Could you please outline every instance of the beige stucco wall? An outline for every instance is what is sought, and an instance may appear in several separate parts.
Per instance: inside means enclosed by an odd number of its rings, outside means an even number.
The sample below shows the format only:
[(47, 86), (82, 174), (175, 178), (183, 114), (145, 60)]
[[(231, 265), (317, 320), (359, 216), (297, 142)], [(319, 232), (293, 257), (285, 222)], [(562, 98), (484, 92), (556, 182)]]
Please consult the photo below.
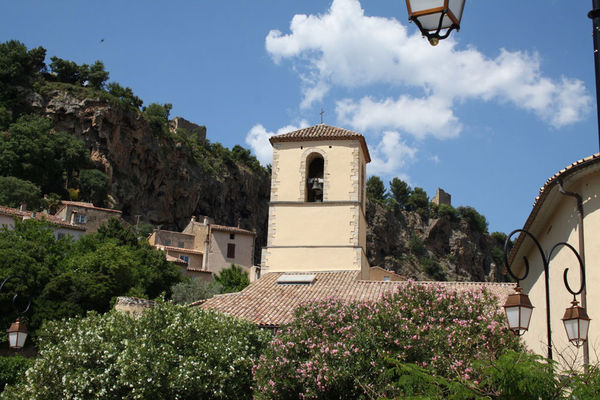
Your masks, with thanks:
[(183, 248), (194, 249), (202, 251), (204, 248), (194, 248), (195, 241), (195, 237), (191, 235), (178, 232), (162, 230), (155, 230), (151, 235), (148, 240), (151, 245), (158, 245), (178, 247)]
[(205, 249), (206, 242), (209, 226), (210, 225), (205, 225), (201, 222), (199, 222), (192, 220), (184, 229), (181, 233), (189, 234), (194, 236), (194, 241), (193, 248), (204, 251)]
[(355, 247), (305, 247), (298, 246), (294, 247), (270, 247), (263, 250), (263, 273), (274, 272), (324, 271), (341, 270), (360, 270), (362, 259), (362, 249)]
[(86, 231), (83, 231), (74, 229), (70, 229), (66, 227), (58, 227), (54, 228), (54, 236), (57, 238), (61, 237), (64, 235), (66, 237), (71, 236), (74, 241), (78, 240), (86, 234)]
[[(588, 313), (591, 319), (589, 335), (590, 363), (597, 363), (600, 352), (600, 295), (596, 289), (600, 283), (600, 248), (597, 244), (600, 239), (600, 174), (596, 173), (592, 175), (580, 174), (565, 182), (565, 189), (582, 195), (584, 202), (584, 232)], [(576, 359), (579, 364), (582, 360), (582, 349), (577, 349), (568, 342), (562, 319), (565, 309), (570, 306), (573, 297), (567, 290), (563, 282), (563, 273), (565, 268), (569, 268), (569, 283), (576, 292), (580, 286), (579, 266), (575, 255), (563, 245), (554, 252), (549, 264), (550, 312), (554, 359), (562, 363), (562, 356), (569, 361)], [(555, 187), (535, 221), (529, 229), (539, 240), (546, 255), (556, 243), (567, 242), (579, 251), (578, 215), (574, 198), (560, 195)], [(530, 245), (527, 255), (531, 268), (528, 278), (521, 283), (525, 293), (529, 293), (531, 301), (535, 308), (532, 315), (529, 331), (522, 336), (529, 349), (545, 357), (547, 353), (547, 338), (544, 276), (540, 254), (536, 247)], [(521, 252), (514, 260), (523, 260)], [(515, 267), (523, 266), (523, 262), (515, 262)]]
[(203, 258), (203, 254), (191, 254), (187, 252), (173, 249), (167, 249), (167, 254), (171, 256), (179, 259), (181, 255), (189, 257), (188, 267), (200, 269), (202, 266)]
[[(320, 140), (318, 141), (278, 142), (273, 144), (273, 167), (267, 248), (263, 249), (262, 272), (295, 271), (364, 270), (364, 275), (368, 279), (368, 261), (364, 253), (366, 246), (366, 222), (364, 213), (365, 189), (366, 175), (364, 171), (366, 161), (358, 140)], [(324, 173), (323, 202), (306, 203), (307, 160), (312, 153), (317, 153), (324, 159)]]
[(0, 215), (0, 226), (6, 226), (10, 229), (14, 229), (14, 217), (10, 216), (2, 215)]
[[(234, 233), (234, 239), (230, 239), (230, 232), (218, 231), (212, 230), (208, 259), (208, 270), (214, 274), (219, 273), (222, 269), (230, 267), (232, 263), (242, 267), (250, 274), (250, 270), (253, 265), (253, 257), (254, 235)], [(235, 244), (235, 258), (227, 258), (227, 248), (229, 243)]]
[(80, 215), (86, 215), (86, 223), (79, 225), (85, 226), (88, 234), (96, 232), (100, 226), (105, 223), (111, 218), (121, 218), (121, 213), (116, 211), (107, 210), (70, 205), (66, 205), (55, 215), (70, 224), (72, 212), (75, 211)]

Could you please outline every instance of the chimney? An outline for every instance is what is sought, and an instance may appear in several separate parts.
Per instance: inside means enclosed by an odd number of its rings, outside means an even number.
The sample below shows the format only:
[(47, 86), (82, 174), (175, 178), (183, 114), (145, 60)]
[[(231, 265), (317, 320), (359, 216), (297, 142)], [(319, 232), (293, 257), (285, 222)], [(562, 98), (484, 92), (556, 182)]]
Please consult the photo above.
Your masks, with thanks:
[(191, 219), (190, 223), (191, 221), (192, 223), (195, 222), (195, 216), (192, 216)]
[(70, 219), (70, 225), (75, 225), (75, 220), (77, 212), (78, 211), (72, 211)]
[(237, 228), (240, 229), (241, 225), (241, 218), (238, 218), (237, 223)]
[(207, 216), (204, 216), (203, 223), (203, 225), (207, 225), (209, 224), (209, 220)]
[(27, 211), (27, 203), (25, 202), (21, 202), (19, 209), (19, 211), (23, 212)]

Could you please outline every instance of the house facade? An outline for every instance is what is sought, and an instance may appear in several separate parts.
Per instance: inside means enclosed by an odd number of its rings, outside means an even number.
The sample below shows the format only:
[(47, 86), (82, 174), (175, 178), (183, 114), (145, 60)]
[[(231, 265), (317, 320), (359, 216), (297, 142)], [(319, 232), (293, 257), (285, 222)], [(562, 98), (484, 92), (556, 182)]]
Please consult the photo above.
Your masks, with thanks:
[(42, 212), (26, 211), (24, 207), (18, 209), (0, 206), (0, 226), (5, 226), (9, 229), (14, 229), (15, 223), (15, 219), (20, 220), (35, 219), (50, 223), (53, 229), (55, 237), (58, 239), (69, 236), (76, 240), (77, 240), (86, 234), (86, 228), (82, 226), (71, 224), (64, 221), (60, 218)]
[(163, 250), (169, 256), (185, 262), (184, 270), (187, 275), (212, 280), (212, 274), (216, 274), (235, 263), (248, 273), (251, 281), (255, 279), (257, 269), (253, 266), (255, 233), (238, 227), (225, 226), (212, 223), (208, 217), (203, 218), (202, 222), (197, 221), (193, 216), (182, 232), (156, 230), (149, 236), (149, 243), (159, 249)]
[(101, 225), (105, 223), (111, 218), (121, 218), (122, 212), (118, 210), (96, 207), (91, 203), (85, 202), (65, 201), (63, 199), (61, 208), (57, 212), (55, 216), (71, 224), (85, 227), (88, 233), (95, 233)]
[[(564, 270), (568, 268), (568, 282), (573, 291), (579, 291), (581, 282), (579, 264), (575, 254), (567, 246), (559, 245), (554, 250), (549, 260), (549, 284), (550, 322), (553, 359), (576, 363), (598, 363), (598, 349), (600, 345), (600, 295), (596, 289), (600, 282), (600, 248), (597, 244), (600, 239), (600, 153), (571, 164), (547, 180), (535, 202), (532, 210), (523, 228), (537, 238), (546, 257), (557, 243), (565, 242), (571, 245), (581, 256), (585, 266), (586, 291), (576, 299), (585, 306), (591, 319), (588, 342), (579, 349), (569, 343), (562, 320), (566, 308), (571, 306), (573, 298), (565, 286), (563, 279)], [(530, 269), (527, 278), (520, 282), (523, 292), (528, 294), (534, 307), (528, 331), (524, 333), (523, 337), (528, 347), (538, 354), (546, 356), (548, 348), (546, 312), (546, 292), (542, 257), (535, 243), (524, 233), (517, 237), (509, 259), (516, 277), (522, 277), (525, 271), (524, 256), (528, 260)]]

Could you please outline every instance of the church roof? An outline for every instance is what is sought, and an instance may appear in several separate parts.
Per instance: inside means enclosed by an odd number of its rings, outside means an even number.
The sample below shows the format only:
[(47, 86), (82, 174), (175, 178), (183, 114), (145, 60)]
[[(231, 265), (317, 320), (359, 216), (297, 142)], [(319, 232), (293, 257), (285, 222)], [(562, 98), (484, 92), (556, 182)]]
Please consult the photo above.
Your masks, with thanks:
[(367, 163), (371, 161), (367, 145), (364, 137), (362, 134), (349, 130), (322, 124), (321, 124), (310, 127), (301, 129), (284, 134), (273, 136), (269, 139), (271, 144), (279, 142), (292, 142), (305, 141), (328, 140), (359, 140)]
[[(301, 305), (315, 300), (336, 299), (349, 302), (354, 301), (377, 301), (384, 293), (394, 291), (406, 283), (401, 281), (368, 281), (358, 280), (360, 271), (337, 271), (333, 272), (280, 273), (267, 273), (240, 292), (215, 296), (207, 300), (203, 300), (190, 304), (206, 309), (210, 309), (253, 322), (260, 326), (274, 328), (292, 321), (295, 308)], [(508, 295), (512, 293), (515, 285), (511, 283), (467, 282), (418, 282), (425, 285), (438, 284), (457, 291), (483, 287), (496, 296), (502, 305)], [(297, 283), (278, 283), (279, 278), (283, 275), (313, 275), (314, 279), (291, 281)]]

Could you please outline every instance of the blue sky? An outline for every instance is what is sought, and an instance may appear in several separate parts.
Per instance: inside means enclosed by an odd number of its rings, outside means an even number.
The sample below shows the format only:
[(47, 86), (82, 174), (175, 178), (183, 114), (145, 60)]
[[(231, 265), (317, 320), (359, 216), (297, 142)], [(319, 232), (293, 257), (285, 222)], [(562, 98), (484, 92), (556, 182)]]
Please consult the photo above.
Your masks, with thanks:
[(44, 46), (49, 57), (54, 55), (81, 63), (103, 60), (112, 80), (129, 87), (147, 103), (173, 103), (172, 114), (207, 126), (209, 139), (231, 147), (237, 143), (251, 148), (263, 163), (269, 163), (268, 135), (319, 123), (322, 108), (325, 123), (364, 133), (374, 161), (367, 172), (388, 181), (396, 175), (426, 190), (431, 198), (439, 186), (451, 194), (453, 206), (471, 205), (487, 217), (491, 231), (509, 231), (523, 226), (538, 191), (548, 177), (572, 162), (598, 151), (591, 21), (587, 17), (591, 1), (539, 0), (467, 0), (460, 32), (432, 48), (408, 22), (405, 1), (312, 0), (164, 1), (43, 2), (22, 0), (0, 4), (0, 40), (18, 39), (29, 47)]

